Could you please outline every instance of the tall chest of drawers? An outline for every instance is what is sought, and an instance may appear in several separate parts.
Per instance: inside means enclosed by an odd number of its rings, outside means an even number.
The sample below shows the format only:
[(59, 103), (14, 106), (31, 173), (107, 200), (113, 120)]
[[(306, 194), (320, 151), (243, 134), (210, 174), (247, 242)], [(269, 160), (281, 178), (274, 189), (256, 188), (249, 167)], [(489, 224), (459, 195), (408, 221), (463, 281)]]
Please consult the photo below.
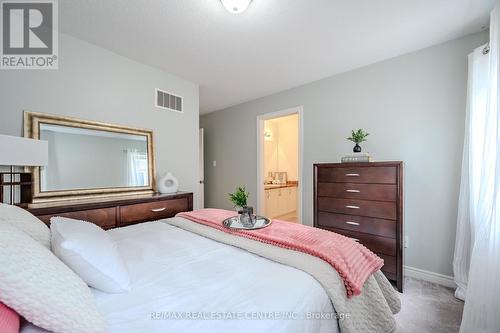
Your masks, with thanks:
[(399, 292), (403, 291), (403, 162), (343, 163), (314, 164), (314, 226), (335, 232), (351, 238), (367, 247), (385, 261), (382, 270), (389, 280), (395, 281)]

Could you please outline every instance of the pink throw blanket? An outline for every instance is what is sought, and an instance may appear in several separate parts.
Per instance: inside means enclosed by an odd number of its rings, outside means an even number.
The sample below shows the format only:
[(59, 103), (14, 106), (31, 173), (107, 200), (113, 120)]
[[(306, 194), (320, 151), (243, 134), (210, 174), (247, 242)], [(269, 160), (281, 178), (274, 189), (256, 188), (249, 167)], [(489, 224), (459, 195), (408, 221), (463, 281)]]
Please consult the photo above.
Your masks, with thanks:
[(325, 230), (299, 224), (276, 220), (268, 227), (256, 230), (236, 230), (225, 228), (222, 224), (224, 219), (234, 216), (236, 212), (217, 209), (202, 209), (197, 211), (178, 213), (177, 216), (211, 227), (227, 233), (247, 238), (280, 247), (305, 253), (319, 258), (330, 264), (339, 274), (343, 281), (346, 288), (348, 297), (360, 294), (366, 280), (383, 266), (384, 261), (365, 247), (347, 237)]

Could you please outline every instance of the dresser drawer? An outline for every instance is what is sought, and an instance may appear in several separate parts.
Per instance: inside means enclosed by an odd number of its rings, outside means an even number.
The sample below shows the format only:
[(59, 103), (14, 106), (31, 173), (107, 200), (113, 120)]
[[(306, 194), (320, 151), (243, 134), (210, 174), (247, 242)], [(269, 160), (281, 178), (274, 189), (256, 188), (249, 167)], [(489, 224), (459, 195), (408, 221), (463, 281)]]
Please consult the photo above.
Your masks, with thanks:
[(317, 209), (321, 211), (351, 215), (355, 215), (386, 219), (396, 220), (397, 214), (396, 203), (394, 202), (373, 201), (352, 199), (344, 199), (324, 197), (318, 197), (317, 202)]
[(322, 167), (317, 170), (317, 178), (318, 182), (336, 182), (359, 183), (397, 184), (397, 171), (396, 167), (374, 167), (368, 166), (366, 167)]
[(351, 238), (357, 241), (372, 251), (372, 252), (379, 253), (390, 256), (396, 256), (396, 239), (377, 236), (362, 233), (358, 233), (340, 229), (330, 228), (323, 228), (337, 233), (338, 233)]
[(87, 210), (70, 212), (60, 213), (49, 215), (42, 215), (36, 216), (48, 225), (49, 225), (51, 217), (57, 216), (86, 221), (93, 223), (105, 229), (109, 229), (115, 227), (117, 222), (116, 213), (116, 207), (112, 207), (110, 208), (106, 208)]
[(397, 198), (397, 190), (396, 185), (351, 183), (324, 183), (320, 182), (317, 186), (317, 195), (321, 197), (324, 196), (328, 197), (345, 198), (360, 199), (384, 201), (391, 201), (395, 202)]
[(398, 289), (401, 293), (403, 289), (403, 246), (400, 234), (403, 229), (403, 191), (403, 161), (385, 161), (383, 162), (357, 163), (314, 163), (314, 226), (342, 234), (355, 239), (381, 257), (385, 262), (381, 270), (390, 280), (395, 280)]
[(320, 211), (317, 217), (317, 225), (321, 227), (328, 227), (335, 228), (357, 232), (361, 232), (385, 237), (396, 238), (396, 221), (359, 216), (331, 213)]
[(152, 221), (175, 216), (177, 213), (187, 211), (189, 210), (188, 199), (186, 198), (182, 198), (178, 199), (167, 200), (123, 206), (120, 207), (120, 225), (122, 226), (147, 221)]

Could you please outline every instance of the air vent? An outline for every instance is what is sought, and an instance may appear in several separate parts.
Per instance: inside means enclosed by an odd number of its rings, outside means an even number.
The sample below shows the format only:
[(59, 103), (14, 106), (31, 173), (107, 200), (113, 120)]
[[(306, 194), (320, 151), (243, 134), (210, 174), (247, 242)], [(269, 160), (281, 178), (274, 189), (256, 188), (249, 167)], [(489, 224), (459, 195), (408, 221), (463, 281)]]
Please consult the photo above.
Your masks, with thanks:
[(156, 89), (156, 107), (157, 107), (177, 112), (183, 112), (183, 102), (182, 97), (174, 95), (168, 92), (160, 90), (161, 89)]

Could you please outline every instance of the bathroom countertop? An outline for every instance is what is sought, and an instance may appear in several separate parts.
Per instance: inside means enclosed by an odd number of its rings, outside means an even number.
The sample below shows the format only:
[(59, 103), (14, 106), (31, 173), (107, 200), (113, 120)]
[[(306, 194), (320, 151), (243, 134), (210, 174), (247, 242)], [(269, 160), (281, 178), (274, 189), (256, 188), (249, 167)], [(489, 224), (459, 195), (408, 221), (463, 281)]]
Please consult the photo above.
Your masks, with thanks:
[(275, 184), (273, 185), (269, 184), (265, 184), (264, 186), (264, 190), (278, 189), (283, 188), (298, 187), (298, 182), (290, 182), (286, 184)]

